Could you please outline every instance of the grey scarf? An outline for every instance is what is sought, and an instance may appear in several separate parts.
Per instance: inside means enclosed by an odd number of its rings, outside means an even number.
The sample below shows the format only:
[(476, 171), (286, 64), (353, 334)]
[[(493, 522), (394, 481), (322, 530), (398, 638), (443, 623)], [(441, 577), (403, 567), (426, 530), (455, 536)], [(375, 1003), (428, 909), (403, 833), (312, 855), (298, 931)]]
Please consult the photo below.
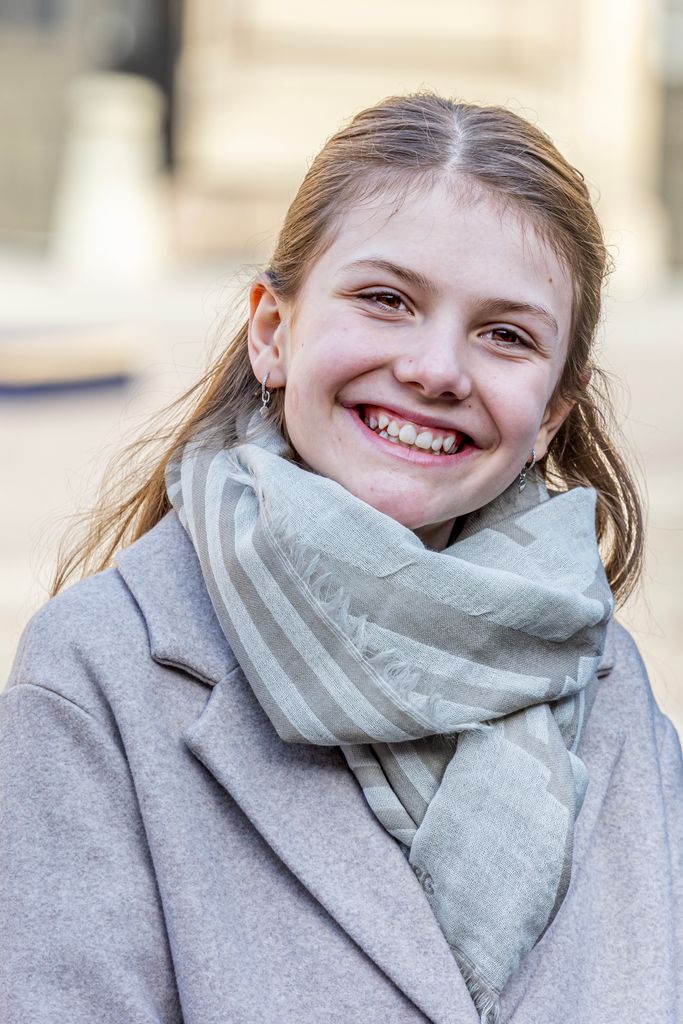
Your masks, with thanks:
[(573, 832), (587, 783), (585, 766), (575, 753), (596, 683), (596, 670), (613, 604), (595, 541), (595, 494), (583, 487), (551, 495), (534, 473), (522, 495), (515, 485), (468, 519), (458, 539), (442, 552), (428, 550), (413, 532), (359, 500), (334, 481), (316, 475), (283, 458), (284, 442), (272, 433), (265, 444), (247, 443), (228, 451), (216, 437), (191, 442), (167, 473), (168, 495), (194, 545), (218, 619), (258, 699), (284, 742), (340, 746), (375, 816), (403, 847), (459, 966), (483, 1022), (499, 1020), (499, 995), (506, 980), (554, 919), (566, 893), (571, 873)]

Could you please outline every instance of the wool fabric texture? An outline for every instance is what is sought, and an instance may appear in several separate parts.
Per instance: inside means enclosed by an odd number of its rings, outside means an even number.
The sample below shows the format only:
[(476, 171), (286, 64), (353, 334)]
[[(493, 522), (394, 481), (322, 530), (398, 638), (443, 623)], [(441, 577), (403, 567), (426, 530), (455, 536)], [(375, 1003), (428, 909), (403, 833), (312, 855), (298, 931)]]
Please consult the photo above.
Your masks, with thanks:
[(267, 426), (264, 435), (229, 449), (218, 433), (191, 440), (167, 471), (168, 495), (195, 548), (218, 620), (257, 698), (284, 742), (340, 746), (372, 811), (405, 852), (457, 962), (483, 1023), (498, 1021), (500, 992), (511, 974), (553, 921), (567, 890), (571, 874), (573, 833), (587, 784), (587, 770), (575, 752), (597, 685), (596, 671), (613, 605), (595, 537), (595, 493), (585, 487), (551, 495), (535, 472), (521, 494), (515, 483), (487, 506), (469, 515), (457, 539), (441, 552), (429, 550), (412, 531), (352, 495), (340, 485), (294, 463), (282, 437)]

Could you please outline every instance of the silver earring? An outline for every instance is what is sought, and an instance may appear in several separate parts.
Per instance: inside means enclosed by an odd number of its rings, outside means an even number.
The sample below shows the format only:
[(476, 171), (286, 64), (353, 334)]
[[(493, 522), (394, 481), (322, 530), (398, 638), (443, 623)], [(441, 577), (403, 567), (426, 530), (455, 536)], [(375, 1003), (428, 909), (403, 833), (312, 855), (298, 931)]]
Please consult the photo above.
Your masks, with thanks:
[(527, 473), (533, 469), (536, 463), (536, 454), (535, 449), (532, 449), (531, 457), (531, 461), (529, 464), (525, 464), (519, 476), (518, 489), (520, 493), (524, 490), (527, 480), (526, 481)]
[(269, 375), (267, 371), (262, 380), (261, 387), (261, 406), (259, 411), (262, 418), (266, 418), (268, 414), (268, 410), (271, 399), (271, 393), (267, 387), (267, 383)]

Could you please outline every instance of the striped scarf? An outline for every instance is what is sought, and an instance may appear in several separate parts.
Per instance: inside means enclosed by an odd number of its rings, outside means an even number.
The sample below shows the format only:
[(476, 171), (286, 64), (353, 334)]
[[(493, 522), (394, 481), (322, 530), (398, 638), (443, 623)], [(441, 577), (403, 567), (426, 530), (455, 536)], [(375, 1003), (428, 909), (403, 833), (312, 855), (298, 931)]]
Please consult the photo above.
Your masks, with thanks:
[(284, 442), (271, 431), (265, 443), (245, 443), (230, 450), (215, 436), (192, 441), (167, 471), (168, 495), (192, 541), (220, 624), (258, 699), (283, 742), (340, 746), (377, 820), (400, 844), (421, 884), (484, 1024), (499, 1020), (499, 996), (506, 980), (554, 919), (566, 893), (571, 873), (573, 830), (587, 784), (587, 770), (575, 752), (596, 685), (596, 670), (613, 604), (595, 538), (595, 493), (583, 488), (550, 495), (536, 473), (520, 495), (516, 484), (469, 518), (456, 541), (440, 553), (427, 549), (412, 531), (358, 499), (335, 482), (300, 467), (285, 457)]

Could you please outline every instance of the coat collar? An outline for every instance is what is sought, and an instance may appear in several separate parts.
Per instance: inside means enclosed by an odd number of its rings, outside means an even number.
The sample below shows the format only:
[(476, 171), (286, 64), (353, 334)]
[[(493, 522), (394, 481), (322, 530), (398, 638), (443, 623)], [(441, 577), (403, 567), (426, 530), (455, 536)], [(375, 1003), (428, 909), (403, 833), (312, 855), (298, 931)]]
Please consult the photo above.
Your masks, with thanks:
[(283, 743), (256, 700), (220, 628), (203, 581), (193, 546), (173, 511), (151, 531), (117, 557), (117, 567), (139, 607), (147, 625), (152, 659), (185, 670), (214, 688), (201, 713), (184, 734), (186, 745), (232, 796), (282, 861), (365, 953), (434, 1024), (476, 1024), (478, 1018), (458, 968), (422, 890), (399, 847), (375, 819), (339, 749)]
[[(257, 702), (217, 621), (192, 544), (174, 512), (170, 512), (157, 526), (117, 557), (117, 567), (146, 620), (152, 659), (182, 669), (214, 688), (202, 711), (183, 736), (188, 747), (235, 800), (282, 861), (357, 944), (434, 1024), (476, 1024), (478, 1018), (467, 989), (430, 907), (400, 848), (375, 819), (339, 749), (284, 743)], [(614, 663), (611, 629), (598, 674), (607, 675)], [(592, 813), (586, 805), (578, 822), (590, 832)], [(603, 781), (607, 785), (608, 773), (591, 795), (598, 809)]]
[(218, 683), (237, 666), (237, 661), (226, 640), (213, 609), (193, 546), (175, 512), (171, 510), (154, 528), (117, 556), (116, 565), (139, 607), (146, 624), (152, 658), (159, 663), (179, 667), (212, 686)]

